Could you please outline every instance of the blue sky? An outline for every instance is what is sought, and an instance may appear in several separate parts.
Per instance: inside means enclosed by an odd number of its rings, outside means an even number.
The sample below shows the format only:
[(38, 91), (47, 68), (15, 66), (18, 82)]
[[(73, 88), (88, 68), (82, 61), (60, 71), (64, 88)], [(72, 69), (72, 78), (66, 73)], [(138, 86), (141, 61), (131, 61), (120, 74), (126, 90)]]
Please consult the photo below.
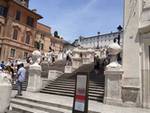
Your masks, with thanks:
[(65, 40), (72, 41), (80, 36), (92, 36), (97, 34), (97, 32), (101, 32), (101, 34), (113, 31), (116, 31), (117, 26), (120, 24), (122, 25), (123, 21), (123, 0), (30, 0), (30, 9), (37, 9), (37, 12), (43, 16), (44, 18), (39, 21), (40, 22), (49, 26), (52, 27), (52, 31), (53, 33), (56, 29), (62, 37), (64, 37)]

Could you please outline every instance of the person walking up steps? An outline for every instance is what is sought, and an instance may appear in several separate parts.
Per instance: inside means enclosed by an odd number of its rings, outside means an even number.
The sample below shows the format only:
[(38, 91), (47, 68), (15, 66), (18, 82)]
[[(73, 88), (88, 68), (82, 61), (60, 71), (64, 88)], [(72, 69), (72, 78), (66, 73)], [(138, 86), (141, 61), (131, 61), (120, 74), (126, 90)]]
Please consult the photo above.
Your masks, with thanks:
[(22, 96), (22, 83), (25, 81), (26, 77), (26, 68), (25, 70), (24, 65), (22, 62), (19, 66), (19, 68), (17, 74), (18, 78), (17, 76), (17, 89), (18, 91), (17, 96)]

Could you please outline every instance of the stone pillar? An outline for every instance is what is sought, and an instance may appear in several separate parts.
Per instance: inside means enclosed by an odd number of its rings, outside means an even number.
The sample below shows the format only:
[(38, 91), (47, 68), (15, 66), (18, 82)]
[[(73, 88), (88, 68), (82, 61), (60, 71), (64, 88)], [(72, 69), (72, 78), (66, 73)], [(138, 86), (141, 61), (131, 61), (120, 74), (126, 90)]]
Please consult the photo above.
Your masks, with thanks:
[(82, 60), (79, 58), (72, 58), (73, 60), (72, 61), (72, 65), (73, 69), (75, 69), (79, 68), (82, 64)]
[(39, 65), (31, 65), (29, 68), (29, 73), (28, 84), (27, 91), (35, 92), (39, 91), (42, 86), (41, 75), (41, 66)]
[(105, 76), (105, 90), (104, 103), (108, 104), (117, 105), (122, 105), (121, 92), (122, 87), (121, 89), (121, 83), (123, 71), (121, 70), (115, 69), (111, 69), (113, 70), (108, 70), (104, 72)]
[(73, 69), (72, 70), (72, 66), (65, 66), (64, 74), (65, 73), (72, 73)]
[(122, 100), (121, 95), (122, 89), (121, 84), (122, 80), (122, 76), (123, 72), (122, 67), (117, 61), (117, 54), (119, 54), (121, 50), (121, 47), (116, 43), (114, 43), (109, 45), (108, 51), (111, 56), (111, 60), (110, 65), (109, 63), (106, 67), (105, 73), (104, 71), (105, 77), (105, 90), (104, 103), (108, 104), (117, 105), (122, 105)]
[(42, 70), (40, 65), (39, 64), (41, 60), (41, 56), (42, 56), (40, 51), (38, 50), (34, 50), (36, 51), (33, 51), (32, 55), (32, 59), (33, 63), (31, 66), (30, 64), (29, 71), (28, 84), (27, 91), (35, 92), (40, 90), (42, 87), (41, 72)]

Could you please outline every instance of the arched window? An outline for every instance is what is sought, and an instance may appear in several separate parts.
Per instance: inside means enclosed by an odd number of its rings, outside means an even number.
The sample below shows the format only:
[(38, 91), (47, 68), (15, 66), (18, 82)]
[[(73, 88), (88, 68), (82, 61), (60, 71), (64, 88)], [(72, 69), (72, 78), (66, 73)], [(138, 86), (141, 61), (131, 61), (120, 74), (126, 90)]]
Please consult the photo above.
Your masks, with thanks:
[(26, 34), (25, 42), (26, 44), (30, 44), (31, 39), (31, 35), (28, 31)]
[(16, 29), (14, 29), (13, 35), (13, 39), (16, 40), (17, 40), (18, 34), (18, 30)]

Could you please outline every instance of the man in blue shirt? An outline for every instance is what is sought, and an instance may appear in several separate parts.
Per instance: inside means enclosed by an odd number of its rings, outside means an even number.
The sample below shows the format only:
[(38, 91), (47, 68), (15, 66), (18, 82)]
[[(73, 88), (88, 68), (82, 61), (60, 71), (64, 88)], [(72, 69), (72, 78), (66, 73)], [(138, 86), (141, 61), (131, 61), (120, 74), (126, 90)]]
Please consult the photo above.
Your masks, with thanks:
[(26, 69), (24, 68), (24, 64), (22, 62), (19, 66), (19, 69), (17, 73), (18, 79), (17, 80), (17, 84), (18, 94), (16, 95), (22, 96), (22, 83), (25, 81), (26, 77)]

